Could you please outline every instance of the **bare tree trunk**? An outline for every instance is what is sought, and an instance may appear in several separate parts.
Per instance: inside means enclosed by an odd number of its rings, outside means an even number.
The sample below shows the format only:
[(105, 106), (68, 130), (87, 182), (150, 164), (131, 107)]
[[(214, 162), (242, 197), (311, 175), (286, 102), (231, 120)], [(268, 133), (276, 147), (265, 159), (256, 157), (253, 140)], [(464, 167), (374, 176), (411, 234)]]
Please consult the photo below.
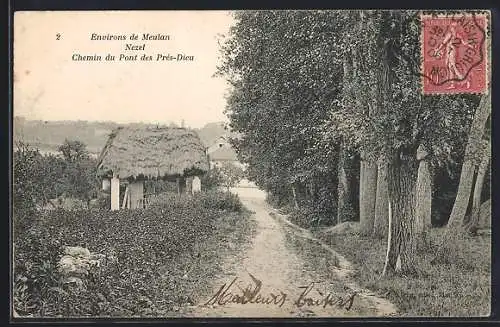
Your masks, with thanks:
[(429, 168), (429, 165), (426, 159), (428, 154), (425, 150), (423, 146), (420, 146), (417, 151), (417, 159), (419, 162), (416, 189), (415, 227), (415, 231), (418, 245), (420, 246), (425, 239), (427, 233), (431, 226), (431, 217), (432, 195), (432, 181)]
[(480, 216), (481, 199), (481, 195), (484, 183), (485, 176), (488, 168), (491, 155), (491, 149), (489, 143), (484, 150), (484, 153), (480, 164), (478, 170), (478, 172), (474, 189), (473, 198), (472, 211), (470, 220), (467, 226), (467, 231), (472, 234), (475, 234), (478, 228)]
[(351, 180), (352, 176), (351, 172), (353, 163), (353, 161), (349, 152), (342, 144), (339, 151), (338, 170), (338, 186), (337, 215), (337, 224), (347, 221), (353, 220), (353, 211), (354, 209), (352, 204), (351, 187)]
[(387, 247), (385, 260), (384, 267), (382, 272), (382, 276), (385, 276), (388, 270), (389, 260), (389, 258), (393, 251), (392, 244), (392, 233), (393, 227), (392, 210), (392, 206), (389, 198), (388, 200), (388, 224), (387, 243)]
[(299, 207), (297, 199), (296, 188), (294, 184), (292, 184), (292, 191), (294, 203), (294, 207), (297, 209), (299, 209)]
[(316, 200), (315, 183), (315, 179), (313, 176), (309, 182), (309, 193), (310, 197), (313, 201), (314, 203)]
[(360, 227), (360, 231), (361, 235), (371, 235), (374, 227), (375, 209), (377, 182), (377, 165), (374, 163), (364, 159), (362, 155), (360, 166), (360, 189), (359, 193)]
[(490, 95), (483, 95), (479, 105), (476, 110), (470, 131), (467, 145), (465, 151), (464, 160), (461, 173), (459, 185), (455, 202), (447, 224), (448, 229), (459, 229), (463, 224), (469, 201), (474, 175), (475, 167), (474, 156), (477, 155), (477, 151), (484, 131), (486, 122), (491, 112), (491, 99)]
[(388, 183), (387, 179), (388, 169), (387, 163), (381, 160), (378, 165), (376, 197), (375, 212), (373, 231), (373, 236), (377, 238), (382, 238), (387, 237), (389, 226), (389, 208), (388, 187)]
[(389, 164), (388, 184), (389, 188), (389, 196), (391, 219), (391, 227), (388, 237), (388, 248), (386, 262), (386, 267), (384, 273), (391, 272), (400, 272), (404, 274), (410, 274), (414, 273), (416, 268), (414, 259), (417, 251), (417, 246), (414, 220), (415, 214), (415, 195), (417, 162), (413, 156), (407, 156), (401, 158), (398, 156), (391, 160)]

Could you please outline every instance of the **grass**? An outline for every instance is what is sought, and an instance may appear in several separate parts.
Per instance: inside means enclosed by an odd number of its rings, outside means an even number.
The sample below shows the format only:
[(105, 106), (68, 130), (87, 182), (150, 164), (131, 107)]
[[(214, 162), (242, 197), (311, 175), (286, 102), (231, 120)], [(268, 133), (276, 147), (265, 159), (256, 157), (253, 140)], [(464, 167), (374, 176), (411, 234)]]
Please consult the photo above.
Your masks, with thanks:
[[(203, 256), (198, 262), (193, 264), (193, 269), (190, 274), (191, 278), (187, 280), (181, 280), (183, 293), (187, 295), (192, 303), (184, 303), (189, 305), (198, 303), (204, 299), (213, 292), (213, 286), (209, 281), (214, 281), (219, 274), (224, 273), (223, 268), (223, 259), (230, 256), (235, 256), (249, 246), (256, 232), (256, 221), (247, 218), (252, 214), (246, 210), (241, 213), (233, 213), (221, 216), (218, 220), (212, 236), (208, 241), (204, 243)], [(182, 317), (190, 310), (186, 306), (179, 307), (179, 311), (171, 312), (166, 312), (166, 315)]]
[[(303, 265), (303, 272), (313, 272), (316, 281), (326, 285), (329, 293), (341, 296), (345, 296), (345, 294), (352, 294), (353, 290), (336, 274), (335, 269), (339, 267), (340, 263), (338, 257), (321, 246), (320, 242), (299, 236), (288, 226), (283, 226), (287, 231), (285, 235), (286, 240), (298, 257), (302, 259)], [(344, 316), (369, 316), (373, 315), (373, 308), (360, 297), (356, 297), (352, 308), (348, 311), (344, 311)]]
[(447, 246), (446, 256), (449, 260), (441, 260), (437, 263), (431, 264), (435, 251), (443, 232), (442, 228), (433, 228), (429, 236), (429, 244), (427, 250), (417, 256), (416, 260), (418, 273), (414, 276), (400, 276), (396, 275), (380, 278), (384, 263), (386, 248), (386, 241), (355, 235), (332, 235), (317, 233), (317, 236), (353, 263), (357, 269), (355, 278), (359, 284), (378, 293), (393, 302), (398, 308), (398, 315), (407, 317), (418, 316), (447, 317), (473, 317), (486, 316), (490, 315), (491, 297), (491, 247), (490, 236), (467, 237), (463, 239), (457, 239)]

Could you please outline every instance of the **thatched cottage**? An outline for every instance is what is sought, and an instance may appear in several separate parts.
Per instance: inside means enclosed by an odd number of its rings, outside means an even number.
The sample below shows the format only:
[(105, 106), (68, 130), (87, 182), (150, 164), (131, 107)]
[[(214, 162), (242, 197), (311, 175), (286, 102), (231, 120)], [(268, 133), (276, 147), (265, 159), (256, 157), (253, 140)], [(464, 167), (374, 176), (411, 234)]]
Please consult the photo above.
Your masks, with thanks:
[(104, 188), (111, 187), (111, 210), (116, 210), (120, 208), (120, 180), (128, 184), (123, 199), (122, 208), (139, 208), (143, 206), (144, 188), (144, 180), (151, 179), (176, 179), (180, 191), (180, 183), (187, 178), (195, 180), (188, 184), (198, 188), (197, 192), (201, 187), (200, 176), (209, 170), (209, 163), (204, 146), (195, 132), (184, 128), (159, 127), (127, 128), (121, 127), (112, 132), (98, 159), (98, 174), (102, 179)]

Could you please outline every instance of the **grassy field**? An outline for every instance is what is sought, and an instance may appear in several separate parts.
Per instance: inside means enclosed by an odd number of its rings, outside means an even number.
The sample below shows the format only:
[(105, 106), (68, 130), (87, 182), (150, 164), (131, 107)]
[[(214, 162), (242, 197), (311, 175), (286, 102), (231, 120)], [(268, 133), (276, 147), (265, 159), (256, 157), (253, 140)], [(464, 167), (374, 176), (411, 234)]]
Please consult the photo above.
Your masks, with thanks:
[[(36, 212), (27, 217), (16, 217), (17, 221), (30, 219), (30, 224), (17, 224), (28, 228), (15, 228), (14, 243), (15, 269), (14, 274), (14, 307), (19, 316), (44, 317), (156, 317), (180, 315), (185, 307), (195, 304), (212, 289), (208, 283), (219, 271), (223, 258), (227, 255), (240, 250), (254, 234), (255, 226), (236, 196), (217, 192), (208, 194), (204, 193), (196, 197), (185, 196), (181, 197), (175, 196), (163, 205), (154, 206), (148, 209), (110, 211), (104, 210), (91, 210)], [(57, 264), (62, 255), (64, 246), (79, 246), (113, 259), (93, 270), (84, 279), (84, 287), (76, 289), (63, 283)]]
[(431, 261), (436, 251), (437, 245), (443, 232), (442, 228), (435, 228), (430, 232), (428, 249), (416, 258), (418, 272), (417, 276), (393, 276), (380, 278), (384, 263), (386, 248), (386, 241), (369, 238), (364, 238), (356, 234), (338, 234), (316, 233), (317, 237), (343, 255), (356, 266), (357, 270), (355, 277), (359, 284), (378, 293), (391, 301), (398, 307), (399, 315), (408, 317), (417, 316), (448, 317), (458, 316), (463, 317), (471, 317), (486, 316), (490, 314), (491, 298), (491, 241), (489, 236), (468, 237), (462, 240), (455, 240), (456, 244), (451, 244), (450, 249), (446, 254), (447, 259), (431, 265)]

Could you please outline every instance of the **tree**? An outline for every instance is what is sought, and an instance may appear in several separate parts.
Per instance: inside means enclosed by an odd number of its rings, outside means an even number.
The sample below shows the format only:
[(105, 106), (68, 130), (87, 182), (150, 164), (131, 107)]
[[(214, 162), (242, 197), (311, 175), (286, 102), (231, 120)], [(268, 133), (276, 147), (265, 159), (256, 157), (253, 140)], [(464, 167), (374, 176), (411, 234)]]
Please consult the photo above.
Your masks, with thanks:
[(214, 189), (221, 185), (223, 185), (223, 178), (222, 173), (219, 167), (215, 166), (211, 167), (209, 171), (205, 174), (203, 174), (201, 182), (203, 190), (207, 190)]
[(490, 95), (483, 95), (479, 105), (475, 113), (464, 155), (464, 160), (460, 177), (460, 181), (455, 202), (447, 224), (448, 229), (451, 229), (450, 233), (456, 233), (463, 225), (471, 193), (475, 169), (478, 163), (475, 159), (478, 154), (485, 128), (487, 120), (491, 113), (491, 99)]
[(77, 140), (70, 140), (66, 139), (63, 144), (58, 147), (58, 151), (62, 154), (65, 160), (70, 163), (80, 161), (84, 159), (88, 159), (89, 155), (85, 144)]
[(377, 182), (375, 212), (373, 227), (373, 236), (376, 238), (382, 238), (387, 237), (389, 225), (388, 219), (389, 215), (388, 183), (387, 178), (388, 172), (387, 168), (387, 164), (385, 160), (381, 159), (377, 166), (378, 166), (377, 177)]
[(242, 168), (230, 162), (225, 162), (221, 165), (220, 170), (222, 178), (222, 185), (226, 187), (228, 192), (230, 192), (229, 191), (231, 187), (235, 187), (240, 180), (244, 177), (244, 172)]
[(417, 159), (419, 162), (417, 177), (416, 192), (416, 198), (417, 198), (415, 214), (415, 232), (417, 235), (417, 240), (421, 243), (424, 239), (427, 232), (431, 226), (432, 190), (432, 180), (429, 168), (429, 164), (427, 158), (428, 154), (422, 145), (417, 150)]
[(61, 153), (64, 159), (64, 170), (62, 178), (64, 185), (64, 193), (68, 196), (84, 200), (88, 203), (97, 194), (98, 182), (96, 174), (96, 168), (97, 164), (95, 160), (90, 157), (85, 144), (76, 140), (66, 140), (58, 149)]
[[(368, 235), (384, 233), (383, 225), (387, 226), (388, 253), (385, 271), (412, 273), (416, 268), (414, 258), (422, 236), (420, 222), (428, 219), (430, 178), (434, 168), (453, 165), (453, 159), (459, 157), (477, 96), (453, 95), (424, 96), (421, 92), (420, 59), (421, 24), (418, 11), (294, 11), (238, 12), (229, 37), (222, 46), (223, 62), (217, 72), (227, 78), (232, 87), (226, 110), (233, 130), (243, 135), (233, 143), (244, 163), (249, 163), (248, 175), (275, 197), (299, 204), (320, 204), (319, 190), (324, 186), (338, 206), (337, 221), (341, 218), (351, 199), (354, 175), (350, 166), (356, 166), (356, 160), (350, 161), (352, 153), (361, 159), (359, 171), (360, 217), (363, 232)], [(423, 162), (418, 156), (418, 148), (424, 148), (428, 154)], [(390, 224), (384, 217), (384, 211), (391, 217)]]
[[(369, 201), (361, 200), (360, 217), (365, 233), (370, 233), (374, 227), (373, 211), (377, 212), (377, 199), (374, 193), (383, 196), (384, 182), (378, 183), (372, 166), (377, 160), (382, 172), (386, 169), (389, 216), (391, 220), (388, 237), (388, 252), (385, 272), (393, 271), (410, 274), (416, 270), (414, 259), (420, 238), (416, 228), (416, 208), (429, 199), (416, 194), (418, 171), (417, 149), (422, 145), (429, 149), (429, 163), (438, 164), (449, 160), (454, 137), (463, 133), (470, 106), (467, 97), (457, 96), (446, 96), (424, 97), (420, 90), (420, 77), (418, 73), (420, 66), (419, 48), (420, 24), (418, 11), (371, 11), (362, 13), (348, 12), (355, 26), (346, 26), (344, 33), (347, 46), (353, 54), (359, 68), (353, 68), (355, 77), (351, 79), (352, 89), (359, 91), (354, 99), (341, 99), (338, 106), (332, 110), (332, 131), (340, 134), (362, 154), (362, 162), (360, 186), (360, 197)], [(383, 197), (378, 203), (384, 204)], [(339, 55), (349, 55), (348, 51)]]
[(71, 185), (66, 185), (64, 175), (66, 167), (66, 163), (64, 159), (59, 156), (51, 154), (47, 154), (42, 157), (41, 166), (42, 174), (40, 183), (43, 190), (44, 202), (56, 198), (66, 192)]
[(232, 130), (242, 135), (233, 144), (243, 162), (248, 163), (248, 176), (280, 202), (286, 201), (292, 203), (294, 190), (297, 204), (320, 204), (323, 209), (334, 214), (336, 193), (329, 183), (337, 181), (332, 175), (337, 171), (337, 163), (334, 139), (323, 139), (319, 127), (328, 116), (331, 105), (342, 87), (338, 82), (340, 66), (331, 63), (338, 59), (334, 54), (337, 48), (336, 27), (341, 23), (339, 13), (324, 11), (307, 12), (295, 11), (246, 11), (235, 13), (236, 23), (222, 46), (223, 63), (218, 69), (218, 73), (226, 77), (232, 87), (226, 110)]
[(475, 184), (473, 192), (473, 200), (472, 204), (471, 217), (467, 225), (467, 231), (471, 234), (475, 234), (478, 228), (480, 218), (481, 200), (481, 196), (484, 184), (485, 177), (490, 163), (491, 157), (491, 150), (489, 142), (485, 141), (483, 145), (482, 150), (483, 154), (479, 165)]
[(43, 185), (41, 181), (44, 176), (41, 171), (42, 156), (39, 151), (40, 150), (31, 147), (27, 144), (22, 142), (17, 142), (13, 157), (13, 203), (14, 211), (35, 210), (38, 204), (43, 201)]

